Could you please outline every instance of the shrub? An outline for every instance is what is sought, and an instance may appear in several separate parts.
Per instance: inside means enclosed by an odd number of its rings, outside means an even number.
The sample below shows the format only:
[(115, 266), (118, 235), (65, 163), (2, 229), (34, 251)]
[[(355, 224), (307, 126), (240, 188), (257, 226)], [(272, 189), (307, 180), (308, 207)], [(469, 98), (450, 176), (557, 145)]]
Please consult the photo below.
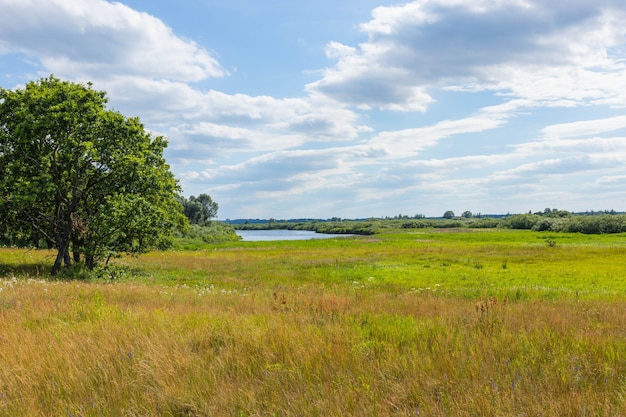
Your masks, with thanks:
[(186, 232), (178, 232), (177, 238), (177, 246), (191, 249), (190, 246), (223, 242), (232, 241), (236, 241), (240, 239), (231, 226), (221, 222), (211, 221), (203, 226), (192, 224)]
[(467, 226), (467, 227), (472, 228), (495, 228), (499, 227), (502, 223), (502, 221), (498, 219), (492, 218), (482, 218), (475, 221), (470, 222)]
[(598, 216), (580, 216), (572, 217), (565, 229), (569, 232), (575, 232), (589, 234), (618, 233), (626, 232), (626, 215), (602, 215)]
[(533, 229), (534, 226), (542, 220), (541, 216), (533, 214), (518, 214), (506, 218), (504, 222), (504, 226), (511, 229), (523, 229), (528, 230)]
[(403, 223), (401, 227), (404, 229), (414, 229), (427, 228), (428, 224), (426, 222), (422, 221), (408, 221)]

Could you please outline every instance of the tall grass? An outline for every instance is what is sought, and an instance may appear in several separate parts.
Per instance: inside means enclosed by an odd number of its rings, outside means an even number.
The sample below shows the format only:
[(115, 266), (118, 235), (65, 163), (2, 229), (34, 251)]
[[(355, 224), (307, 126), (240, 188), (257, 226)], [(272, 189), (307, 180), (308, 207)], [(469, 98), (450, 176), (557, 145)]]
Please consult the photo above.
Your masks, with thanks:
[[(116, 280), (50, 281), (36, 274), (46, 253), (0, 250), (0, 265), (7, 275), (0, 283), (0, 416), (258, 416), (273, 415), (453, 416), (513, 415), (536, 416), (617, 416), (626, 414), (626, 300), (620, 286), (626, 267), (619, 259), (625, 254), (615, 242), (563, 243), (550, 247), (532, 235), (463, 237), (447, 235), (387, 235), (371, 240), (223, 245), (205, 251), (157, 253), (120, 261), (141, 273)], [(575, 293), (580, 284), (592, 279), (604, 295), (597, 297), (591, 290)]]
[(130, 284), (95, 284), (35, 281), (4, 281), (0, 314), (0, 415), (153, 415), (187, 416), (192, 415), (426, 415), (623, 415), (626, 371), (625, 302), (507, 302), (491, 298), (475, 302), (414, 294), (392, 295), (383, 293), (330, 290), (319, 287), (273, 294), (236, 292)]

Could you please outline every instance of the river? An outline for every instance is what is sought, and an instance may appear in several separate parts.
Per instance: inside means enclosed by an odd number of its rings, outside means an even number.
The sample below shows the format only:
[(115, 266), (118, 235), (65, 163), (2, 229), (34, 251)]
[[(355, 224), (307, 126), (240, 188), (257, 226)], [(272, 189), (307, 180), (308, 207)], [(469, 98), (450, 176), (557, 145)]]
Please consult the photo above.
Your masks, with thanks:
[(313, 231), (295, 230), (284, 230), (281, 229), (277, 230), (236, 230), (236, 233), (241, 237), (243, 241), (264, 241), (287, 240), (299, 240), (322, 239), (340, 237), (352, 236), (354, 235), (340, 234), (329, 234), (317, 233)]

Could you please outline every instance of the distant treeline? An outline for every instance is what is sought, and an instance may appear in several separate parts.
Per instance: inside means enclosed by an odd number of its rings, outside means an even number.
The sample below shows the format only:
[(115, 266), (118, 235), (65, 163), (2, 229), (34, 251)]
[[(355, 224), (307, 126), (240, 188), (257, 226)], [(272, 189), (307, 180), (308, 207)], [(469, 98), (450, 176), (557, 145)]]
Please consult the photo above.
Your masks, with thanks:
[(554, 210), (547, 212), (509, 215), (498, 217), (456, 217), (451, 219), (437, 218), (404, 219), (398, 218), (347, 220), (304, 220), (300, 221), (288, 220), (263, 220), (229, 223), (237, 230), (267, 230), (278, 229), (314, 231), (320, 233), (349, 234), (370, 235), (400, 229), (451, 228), (500, 228), (593, 234), (618, 233), (626, 232), (626, 214), (605, 212), (597, 212), (582, 214), (575, 214), (562, 210)]
[(500, 223), (499, 219), (485, 218), (469, 220), (464, 218), (452, 219), (384, 219), (335, 220), (294, 222), (290, 221), (270, 221), (250, 223), (236, 223), (231, 225), (238, 230), (273, 230), (277, 229), (290, 230), (303, 230), (314, 231), (319, 233), (344, 234), (371, 235), (401, 229), (444, 228), (460, 228), (467, 227), (490, 228), (498, 227)]
[(291, 220), (268, 220), (264, 221), (239, 223), (230, 223), (236, 230), (299, 230), (314, 231), (319, 233), (340, 234), (352, 234), (369, 235), (379, 233), (385, 228), (389, 227), (388, 221), (384, 220), (330, 220), (326, 221), (314, 220), (295, 221)]
[(572, 232), (570, 233), (598, 234), (619, 233), (626, 232), (626, 214), (621, 214), (579, 215), (549, 216), (533, 214), (523, 214), (508, 217), (503, 220), (503, 227), (507, 227), (513, 229), (527, 229), (539, 231)]

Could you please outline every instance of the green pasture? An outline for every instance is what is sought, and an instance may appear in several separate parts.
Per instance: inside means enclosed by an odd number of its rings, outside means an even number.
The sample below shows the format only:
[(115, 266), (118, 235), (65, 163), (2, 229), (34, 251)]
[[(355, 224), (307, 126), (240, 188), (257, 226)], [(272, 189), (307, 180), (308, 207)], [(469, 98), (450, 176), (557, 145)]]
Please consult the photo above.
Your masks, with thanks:
[(136, 260), (124, 260), (125, 264), (142, 270), (151, 281), (202, 286), (208, 282), (224, 288), (260, 288), (282, 286), (319, 285), (399, 292), (428, 292), (444, 296), (475, 297), (485, 294), (505, 296), (511, 299), (568, 297), (599, 298), (626, 295), (626, 235), (547, 234), (542, 232), (453, 229), (323, 240), (231, 243), (191, 252), (151, 253)]
[[(419, 231), (304, 241), (237, 242), (209, 245), (193, 250), (148, 253), (137, 258), (129, 257), (113, 261), (113, 267), (99, 275), (104, 279), (128, 280), (167, 285), (212, 286), (225, 290), (264, 289), (310, 285), (377, 291), (429, 293), (434, 295), (473, 298), (487, 294), (511, 299), (554, 298), (591, 298), (622, 297), (626, 292), (626, 234), (589, 235), (572, 233), (552, 233), (516, 230), (431, 229)], [(45, 276), (52, 255), (47, 252), (16, 250), (0, 251), (0, 273)]]

